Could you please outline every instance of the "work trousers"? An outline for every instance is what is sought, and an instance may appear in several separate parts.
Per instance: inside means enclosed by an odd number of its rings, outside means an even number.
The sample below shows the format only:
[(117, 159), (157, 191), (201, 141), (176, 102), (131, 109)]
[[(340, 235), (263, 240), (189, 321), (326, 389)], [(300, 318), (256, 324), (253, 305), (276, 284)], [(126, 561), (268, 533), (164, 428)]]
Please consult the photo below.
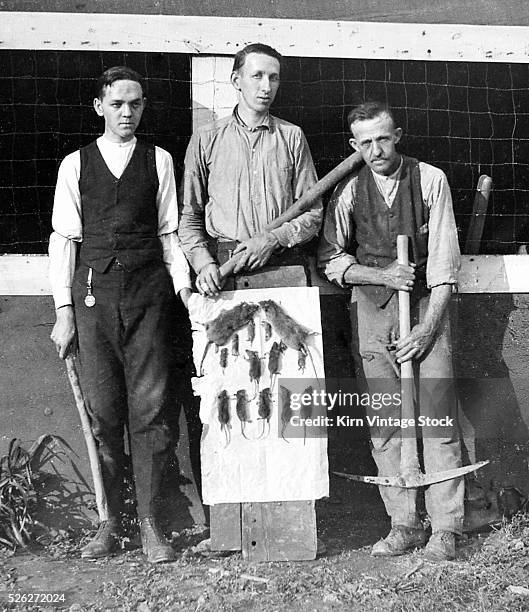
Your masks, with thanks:
[[(445, 311), (434, 344), (426, 355), (418, 362), (414, 362), (414, 369), (418, 407), (417, 422), (419, 416), (451, 420), (452, 425), (440, 427), (430, 426), (422, 428), (424, 470), (429, 473), (461, 467), (461, 449), (457, 419), (457, 407), (453, 374), (451, 344), (448, 311)], [(357, 319), (353, 334), (353, 350), (358, 373), (365, 377), (370, 392), (379, 387), (390, 393), (400, 393), (400, 386), (394, 354), (388, 350), (391, 340), (399, 334), (398, 296), (396, 292), (384, 308), (379, 308), (359, 290), (355, 290)], [(425, 501), (433, 532), (444, 530), (461, 534), (464, 517), (464, 482), (462, 477), (431, 485), (425, 491)], [(400, 470), (401, 430), (398, 426), (375, 426), (370, 428), (373, 455), (380, 476), (397, 476)], [(393, 525), (420, 527), (416, 506), (417, 490), (386, 486), (380, 486), (379, 490)], [(412, 309), (412, 326), (424, 318), (430, 296), (425, 296)], [(388, 408), (380, 411), (380, 419), (390, 416), (401, 419), (400, 406), (393, 404)], [(410, 435), (410, 431), (402, 429), (402, 435)]]
[(154, 501), (159, 492), (161, 479), (171, 446), (171, 434), (165, 418), (170, 410), (176, 410), (174, 352), (174, 336), (171, 323), (175, 297), (170, 277), (163, 262), (155, 262), (140, 269), (128, 272), (115, 262), (104, 275), (93, 271), (92, 290), (96, 303), (92, 308), (84, 305), (88, 268), (82, 264), (76, 271), (73, 292), (79, 343), (79, 353), (81, 364), (81, 380), (102, 469), (104, 487), (110, 514), (118, 517), (122, 509), (122, 497), (125, 455), (124, 450), (124, 432), (127, 427), (135, 482), (138, 516), (140, 520), (154, 512)]

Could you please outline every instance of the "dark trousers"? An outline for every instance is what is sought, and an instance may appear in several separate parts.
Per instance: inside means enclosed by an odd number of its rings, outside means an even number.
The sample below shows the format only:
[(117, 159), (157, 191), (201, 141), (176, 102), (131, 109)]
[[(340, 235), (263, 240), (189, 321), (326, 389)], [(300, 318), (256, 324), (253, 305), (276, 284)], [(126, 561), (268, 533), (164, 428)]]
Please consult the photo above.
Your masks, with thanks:
[(128, 428), (139, 520), (154, 513), (153, 503), (159, 492), (161, 479), (171, 446), (171, 436), (167, 421), (168, 411), (176, 410), (174, 352), (174, 335), (171, 323), (175, 297), (170, 277), (163, 263), (156, 263), (128, 273), (116, 263), (104, 274), (93, 272), (92, 284), (96, 305), (88, 309), (84, 304), (88, 268), (82, 264), (76, 271), (73, 291), (79, 342), (82, 384), (102, 467), (103, 481), (110, 514), (117, 517), (122, 509), (122, 491), (124, 464), (124, 429)]

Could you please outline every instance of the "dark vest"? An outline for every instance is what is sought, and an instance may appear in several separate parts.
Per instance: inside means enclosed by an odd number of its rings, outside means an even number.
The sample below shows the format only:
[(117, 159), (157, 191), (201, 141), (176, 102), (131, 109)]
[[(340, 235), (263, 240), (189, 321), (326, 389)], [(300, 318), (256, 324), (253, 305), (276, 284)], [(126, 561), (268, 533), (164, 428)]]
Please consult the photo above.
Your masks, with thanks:
[[(428, 236), (427, 225), (429, 217), (428, 207), (424, 204), (421, 190), (419, 165), (416, 159), (403, 156), (403, 162), (397, 194), (390, 209), (386, 204), (383, 197), (377, 187), (370, 168), (366, 165), (359, 171), (354, 202), (353, 216), (356, 228), (356, 241), (358, 245), (356, 257), (360, 264), (372, 267), (385, 267), (397, 258), (396, 241), (399, 234), (409, 235), (410, 239), (410, 261), (417, 265), (416, 281), (411, 301), (415, 301), (427, 293), (425, 282), (426, 263), (428, 254)], [(382, 286), (368, 285), (359, 285), (358, 288), (379, 307), (385, 306), (396, 290)]]
[(121, 263), (126, 270), (134, 270), (152, 261), (162, 260), (162, 249), (158, 235), (158, 213), (156, 205), (156, 197), (159, 184), (156, 168), (154, 147), (138, 141), (130, 160), (121, 177), (117, 179), (109, 170), (95, 141), (80, 150), (81, 166), (79, 183), (83, 225), (83, 241), (80, 246), (79, 257), (81, 262), (101, 273), (105, 272), (114, 259)]

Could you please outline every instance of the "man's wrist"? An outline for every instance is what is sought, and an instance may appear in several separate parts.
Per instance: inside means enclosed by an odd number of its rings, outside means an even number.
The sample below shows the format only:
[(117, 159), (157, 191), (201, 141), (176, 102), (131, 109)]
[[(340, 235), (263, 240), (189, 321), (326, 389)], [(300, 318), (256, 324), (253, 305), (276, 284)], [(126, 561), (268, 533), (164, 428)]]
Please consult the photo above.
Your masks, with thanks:
[(199, 275), (204, 270), (208, 267), (212, 265), (219, 267), (219, 265), (217, 262), (213, 261), (209, 261), (200, 267), (197, 271), (197, 275)]
[(276, 250), (280, 248), (281, 248), (281, 244), (278, 238), (273, 231), (269, 231), (271, 232), (268, 232), (268, 238), (273, 249)]

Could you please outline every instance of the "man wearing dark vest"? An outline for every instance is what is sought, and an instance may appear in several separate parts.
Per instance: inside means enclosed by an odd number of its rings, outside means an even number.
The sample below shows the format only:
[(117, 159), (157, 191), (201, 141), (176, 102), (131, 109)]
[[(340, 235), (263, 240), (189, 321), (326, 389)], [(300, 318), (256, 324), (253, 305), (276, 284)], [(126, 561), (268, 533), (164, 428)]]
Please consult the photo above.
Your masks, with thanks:
[[(349, 142), (363, 157), (365, 166), (338, 185), (328, 206), (318, 256), (319, 268), (330, 280), (343, 287), (352, 287), (356, 303), (357, 320), (353, 330), (353, 345), (357, 374), (373, 386), (377, 379), (389, 380), (391, 390), (398, 392), (397, 364), (411, 359), (421, 380), (435, 378), (436, 392), (424, 398), (421, 391), (421, 415), (436, 417), (443, 414), (453, 426), (423, 430), (425, 472), (446, 470), (461, 466), (461, 452), (456, 417), (456, 403), (453, 380), (450, 332), (447, 308), (461, 262), (450, 191), (446, 177), (440, 169), (400, 154), (395, 150), (403, 131), (396, 125), (391, 109), (378, 102), (366, 102), (349, 112), (348, 120), (353, 136)], [(458, 478), (430, 486), (424, 493), (432, 530), (425, 552), (431, 560), (453, 559), (455, 555), (455, 536), (461, 533), (464, 515), (464, 483)], [(390, 534), (373, 546), (372, 554), (378, 556), (398, 555), (426, 543), (425, 531), (416, 510), (417, 489), (380, 486), (380, 492), (392, 523)], [(401, 431), (398, 426), (371, 426), (372, 451), (380, 476), (397, 476), (400, 466)], [(408, 336), (398, 339), (398, 290), (410, 291), (412, 308), (412, 329)], [(411, 265), (400, 265), (397, 260), (396, 239), (400, 233), (411, 237)], [(400, 410), (395, 407), (393, 416), (400, 417)]]
[(95, 536), (82, 550), (82, 558), (98, 558), (114, 552), (119, 534), (124, 470), (124, 427), (128, 429), (143, 550), (149, 561), (155, 563), (174, 560), (173, 550), (162, 534), (154, 517), (154, 503), (171, 445), (167, 414), (176, 407), (174, 356), (174, 335), (170, 322), (177, 294), (186, 304), (190, 293), (189, 269), (177, 238), (178, 212), (172, 159), (167, 151), (137, 140), (134, 135), (142, 116), (145, 100), (139, 74), (126, 67), (114, 67), (105, 71), (98, 81), (94, 109), (105, 121), (105, 133), (95, 141), (66, 157), (61, 164), (58, 175), (52, 221), (54, 231), (50, 238), (50, 276), (57, 318), (51, 337), (61, 359), (74, 351), (77, 339), (82, 366), (82, 384), (100, 460), (110, 519), (101, 523)]

